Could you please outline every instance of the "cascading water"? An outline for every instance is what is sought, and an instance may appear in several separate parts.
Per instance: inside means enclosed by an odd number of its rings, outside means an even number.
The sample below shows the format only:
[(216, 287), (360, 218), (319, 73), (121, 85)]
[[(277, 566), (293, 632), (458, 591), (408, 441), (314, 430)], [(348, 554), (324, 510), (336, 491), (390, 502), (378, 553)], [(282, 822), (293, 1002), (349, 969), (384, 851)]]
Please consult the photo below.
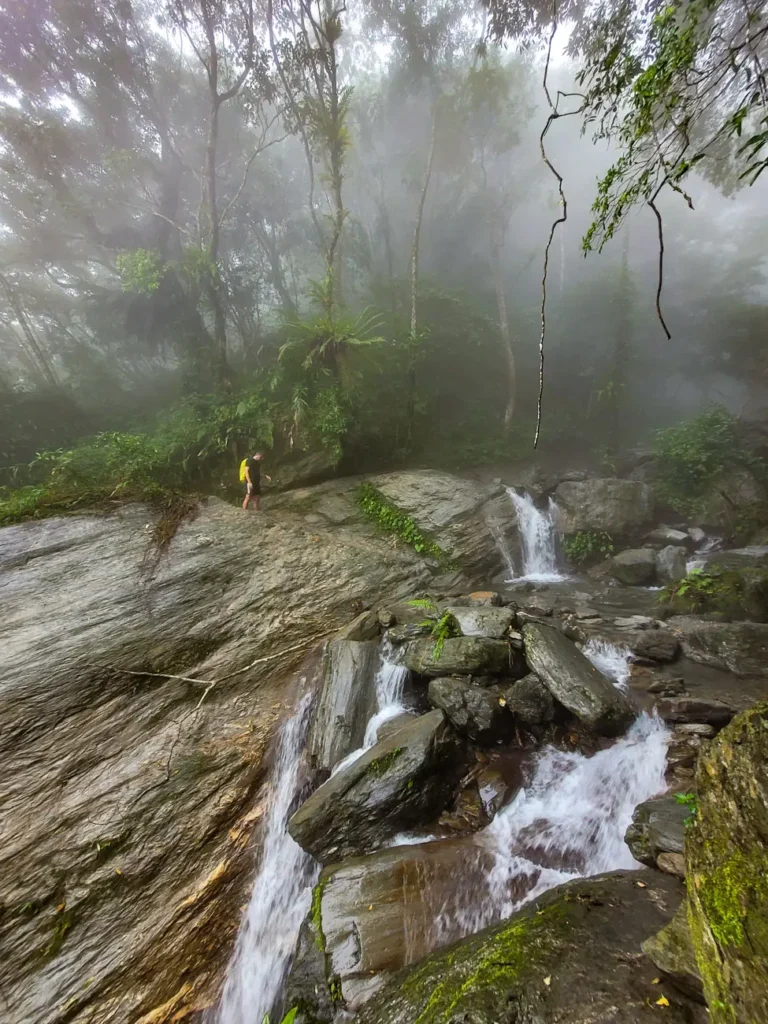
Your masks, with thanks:
[(560, 582), (568, 578), (557, 570), (556, 530), (557, 506), (550, 497), (547, 512), (537, 508), (530, 494), (519, 495), (513, 488), (508, 488), (507, 492), (515, 508), (522, 548), (523, 572), (521, 579), (536, 582)]
[(302, 697), (295, 713), (282, 727), (272, 779), (261, 860), (246, 914), (242, 923), (216, 1018), (217, 1024), (261, 1024), (278, 998), (295, 949), (301, 924), (309, 908), (311, 887), (315, 882), (318, 870), (313, 860), (288, 836), (287, 825), (299, 784), (299, 774), (312, 700), (311, 693)]
[(375, 680), (376, 712), (368, 721), (364, 737), (363, 746), (351, 752), (333, 768), (332, 776), (354, 761), (377, 742), (378, 731), (382, 724), (406, 710), (402, 702), (404, 687), (409, 675), (408, 669), (394, 662), (392, 646), (385, 637), (382, 642), (379, 655), (381, 661)]
[(631, 672), (631, 663), (636, 659), (629, 648), (623, 645), (615, 645), (603, 640), (591, 639), (583, 646), (583, 653), (600, 672), (611, 680), (619, 689), (623, 690), (627, 688)]

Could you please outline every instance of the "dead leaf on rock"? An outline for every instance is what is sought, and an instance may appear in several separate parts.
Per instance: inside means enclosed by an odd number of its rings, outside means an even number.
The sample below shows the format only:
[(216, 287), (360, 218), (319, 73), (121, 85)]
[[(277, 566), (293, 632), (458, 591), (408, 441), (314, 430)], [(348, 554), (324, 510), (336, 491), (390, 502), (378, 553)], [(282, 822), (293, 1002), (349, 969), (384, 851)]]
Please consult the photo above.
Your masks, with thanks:
[(656, 1001), (656, 1005), (663, 1007), (668, 1007), (670, 1004), (668, 999), (663, 995)]

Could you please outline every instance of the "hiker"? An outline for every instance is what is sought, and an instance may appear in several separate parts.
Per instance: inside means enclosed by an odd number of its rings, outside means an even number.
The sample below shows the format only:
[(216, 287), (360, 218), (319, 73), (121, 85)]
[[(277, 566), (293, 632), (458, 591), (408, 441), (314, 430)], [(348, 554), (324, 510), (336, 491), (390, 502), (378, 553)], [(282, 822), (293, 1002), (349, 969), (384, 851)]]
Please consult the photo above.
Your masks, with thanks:
[[(252, 500), (255, 506), (255, 511), (259, 511), (260, 503), (260, 486), (262, 453), (258, 452), (244, 460), (245, 468), (244, 472), (245, 480), (245, 498), (242, 505), (243, 509), (247, 511)], [(264, 473), (266, 479), (271, 482), (271, 477)]]

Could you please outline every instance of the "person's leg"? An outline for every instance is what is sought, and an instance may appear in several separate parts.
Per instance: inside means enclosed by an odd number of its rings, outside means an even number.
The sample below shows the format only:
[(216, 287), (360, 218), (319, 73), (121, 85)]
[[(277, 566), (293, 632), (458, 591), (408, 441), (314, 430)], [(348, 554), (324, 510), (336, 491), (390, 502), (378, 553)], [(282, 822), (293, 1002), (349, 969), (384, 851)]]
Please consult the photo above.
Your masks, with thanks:
[(253, 498), (255, 509), (258, 513), (260, 506), (260, 494), (256, 493)]
[(246, 484), (246, 492), (242, 507), (244, 511), (247, 511), (252, 497), (251, 489), (250, 485)]

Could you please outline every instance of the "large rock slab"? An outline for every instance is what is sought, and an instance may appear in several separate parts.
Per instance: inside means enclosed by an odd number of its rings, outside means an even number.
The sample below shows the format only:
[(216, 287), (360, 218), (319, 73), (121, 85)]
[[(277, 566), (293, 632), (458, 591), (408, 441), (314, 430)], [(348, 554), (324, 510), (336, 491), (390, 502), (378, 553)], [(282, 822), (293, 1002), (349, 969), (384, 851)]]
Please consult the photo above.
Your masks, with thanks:
[(652, 548), (627, 549), (621, 552), (611, 559), (610, 566), (611, 575), (618, 581), (629, 586), (645, 586), (655, 583), (657, 571), (656, 553)]
[(646, 483), (625, 479), (605, 478), (561, 482), (557, 488), (554, 496), (560, 512), (560, 525), (563, 533), (568, 534), (583, 531), (606, 532), (617, 537), (631, 535), (653, 521), (653, 497), (651, 489)]
[(768, 702), (738, 715), (700, 755), (696, 772), (697, 806), (695, 820), (686, 835), (686, 850), (690, 930), (713, 1024), (748, 1024), (768, 1019), (768, 854)]
[(598, 671), (578, 648), (555, 628), (537, 623), (528, 623), (524, 628), (526, 658), (531, 669), (547, 687), (555, 698), (584, 723), (598, 732), (608, 735), (617, 735), (627, 727), (635, 715), (627, 699), (603, 674)]
[(722, 623), (686, 616), (677, 616), (668, 620), (668, 625), (680, 638), (684, 654), (695, 662), (728, 671), (740, 676), (765, 674), (768, 663), (768, 624), (747, 622)]
[(402, 647), (399, 656), (400, 661), (413, 672), (435, 678), (452, 675), (511, 675), (512, 655), (509, 645), (505, 641), (482, 637), (458, 637), (446, 639), (440, 647), (432, 637), (410, 642)]
[(658, 856), (662, 853), (684, 853), (685, 823), (692, 815), (689, 807), (677, 801), (674, 796), (665, 796), (640, 803), (634, 812), (632, 822), (625, 834), (625, 841), (636, 859), (650, 867), (655, 867)]
[(464, 636), (471, 637), (486, 637), (500, 639), (506, 636), (515, 618), (514, 610), (507, 608), (485, 607), (461, 607), (450, 605), (446, 610), (452, 614)]
[(375, 684), (378, 644), (372, 641), (366, 642), (336, 640), (329, 643), (326, 654), (322, 688), (314, 714), (308, 738), (307, 748), (313, 768), (329, 770), (348, 754), (362, 745), (368, 720), (376, 709)]
[(658, 976), (657, 968), (641, 955), (641, 944), (669, 921), (681, 901), (680, 881), (653, 871), (624, 872), (577, 881), (548, 892), (503, 923), (435, 953), (388, 984), (359, 1012), (358, 1024), (582, 1024), (604, 1021), (613, 1024), (643, 1024), (658, 1021), (662, 1009), (656, 1004), (662, 994), (670, 1004), (663, 1008), (664, 1019), (679, 1024), (704, 1024), (706, 1011), (669, 987), (652, 983)]
[(289, 821), (289, 832), (300, 845), (324, 864), (372, 851), (402, 830), (430, 821), (448, 805), (465, 767), (465, 753), (462, 743), (440, 709), (409, 722), (323, 783), (299, 808)]
[(429, 702), (434, 707), (443, 710), (455, 728), (476, 742), (487, 743), (508, 738), (513, 731), (514, 721), (508, 710), (500, 687), (485, 687), (473, 682), (470, 677), (443, 677), (430, 680), (428, 691)]
[(2, 655), (0, 754), (4, 782), (0, 823), (0, 944), (3, 950), (2, 1019), (9, 1024), (83, 1024), (103, 1020), (126, 1024), (154, 1014), (180, 1017), (214, 998), (233, 944), (263, 822), (267, 753), (279, 723), (294, 705), (298, 679), (314, 686), (318, 666), (307, 653), (353, 618), (360, 603), (407, 596), (428, 586), (432, 572), (411, 549), (393, 550), (388, 538), (320, 527), (309, 530), (295, 517), (273, 513), (271, 497), (257, 516), (212, 498), (180, 529), (163, 556), (149, 544), (157, 513), (145, 507), (126, 505), (114, 514), (56, 518), (0, 529), (0, 648)]

